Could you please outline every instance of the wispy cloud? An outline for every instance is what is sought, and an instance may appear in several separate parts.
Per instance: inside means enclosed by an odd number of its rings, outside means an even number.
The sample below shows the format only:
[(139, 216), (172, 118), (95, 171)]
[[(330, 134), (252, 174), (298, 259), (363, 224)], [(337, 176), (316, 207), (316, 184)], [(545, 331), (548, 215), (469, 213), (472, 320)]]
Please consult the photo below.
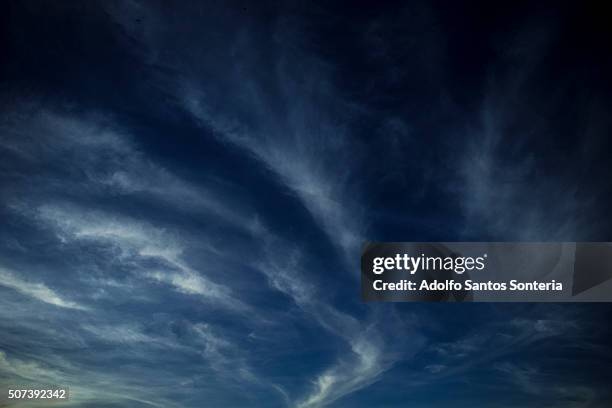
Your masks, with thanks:
[[(245, 307), (231, 292), (226, 286), (211, 281), (201, 272), (189, 266), (182, 258), (183, 247), (178, 237), (159, 228), (124, 217), (110, 215), (94, 211), (85, 211), (73, 206), (66, 207), (46, 205), (39, 208), (36, 212), (37, 218), (55, 228), (60, 239), (66, 242), (79, 240), (107, 244), (119, 251), (119, 260), (130, 265), (143, 276), (172, 286), (181, 292), (198, 295), (219, 305), (239, 310)], [(143, 266), (139, 267), (139, 262), (146, 262), (147, 258), (161, 262), (157, 271)]]
[(523, 393), (540, 398), (547, 403), (554, 404), (554, 406), (575, 408), (582, 407), (600, 406), (597, 402), (598, 396), (596, 391), (590, 387), (581, 385), (579, 380), (570, 382), (566, 379), (559, 378), (560, 376), (554, 372), (544, 372), (540, 369), (531, 365), (519, 365), (509, 362), (504, 362), (495, 365), (494, 369), (500, 373)]
[[(204, 138), (211, 134), (223, 144), (239, 149), (251, 160), (261, 165), (281, 186), (289, 191), (304, 207), (348, 266), (356, 269), (357, 254), (365, 233), (365, 226), (354, 171), (360, 156), (343, 118), (350, 115), (349, 104), (336, 95), (321, 61), (304, 54), (298, 71), (285, 53), (296, 53), (295, 49), (288, 50), (280, 39), (270, 67), (272, 87), (264, 86), (252, 73), (250, 61), (259, 59), (258, 51), (244, 34), (238, 33), (232, 44), (232, 52), (242, 56), (224, 75), (223, 100), (232, 100), (232, 111), (223, 109), (209, 83), (196, 73), (194, 66), (207, 66), (207, 56), (188, 65), (175, 53), (179, 50), (160, 33), (159, 28), (167, 23), (162, 15), (145, 17), (156, 22), (155, 28), (147, 28), (147, 21), (137, 28), (122, 12), (110, 11), (133, 39), (142, 43), (149, 63), (172, 48), (173, 57), (161, 63), (177, 75), (168, 77), (161, 73), (166, 89), (200, 126)], [(367, 329), (372, 322), (362, 322), (322, 300), (319, 291), (302, 264), (303, 251), (296, 245), (289, 245), (279, 236), (269, 232), (263, 235), (263, 257), (255, 261), (256, 267), (267, 277), (271, 287), (288, 295), (309, 319), (313, 319), (331, 335), (339, 339), (343, 346), (334, 363), (315, 377), (305, 393), (295, 401), (298, 407), (311, 407), (327, 405), (378, 380), (382, 374), (393, 366), (392, 354), (382, 335), (373, 335), (374, 329)], [(278, 40), (297, 29), (282, 21), (275, 27)], [(333, 113), (321, 109), (322, 102), (330, 108)], [(268, 93), (271, 88), (278, 90), (275, 94)], [(235, 112), (248, 112), (240, 116)]]
[(427, 365), (423, 368), (427, 373), (420, 373), (419, 378), (415, 378), (413, 383), (420, 386), (465, 373), (477, 368), (489, 365), (511, 355), (519, 355), (527, 349), (531, 349), (542, 346), (556, 338), (572, 338), (575, 333), (580, 333), (578, 324), (567, 316), (563, 319), (549, 314), (536, 311), (532, 317), (518, 317), (505, 321), (482, 326), (467, 335), (450, 342), (432, 342), (427, 348)]
[[(580, 170), (574, 161), (568, 161), (562, 166), (550, 166), (547, 161), (552, 149), (562, 148), (557, 145), (560, 138), (550, 131), (558, 126), (529, 106), (524, 101), (533, 101), (533, 106), (542, 104), (553, 110), (560, 104), (556, 98), (548, 100), (534, 92), (544, 55), (548, 52), (554, 30), (549, 21), (540, 21), (531, 29), (525, 29), (513, 38), (507, 38), (508, 49), (499, 63), (489, 66), (484, 96), (477, 111), (469, 122), (461, 145), (452, 152), (458, 177), (449, 188), (456, 193), (466, 218), (464, 232), (468, 238), (484, 235), (496, 240), (537, 241), (574, 241), (578, 237), (591, 235), (597, 226), (585, 224), (584, 213), (586, 208), (596, 209), (596, 201), (586, 196), (579, 202), (577, 198), (580, 182)], [(535, 141), (547, 139), (546, 147), (541, 146)], [(583, 143), (583, 139), (578, 139), (577, 147)], [(590, 142), (585, 138), (585, 146)]]
[(314, 382), (314, 390), (301, 401), (297, 403), (296, 407), (301, 408), (324, 407), (344, 396), (369, 385), (376, 381), (380, 375), (392, 365), (391, 361), (384, 359), (384, 350), (380, 344), (376, 344), (365, 337), (354, 338), (350, 341), (351, 353), (343, 356), (339, 362), (318, 376)]
[[(118, 125), (111, 116), (95, 113), (78, 115), (68, 109), (50, 109), (37, 103), (22, 103), (13, 110), (3, 114), (0, 121), (0, 128), (6, 136), (3, 146), (33, 166), (54, 165), (64, 173), (62, 180), (53, 180), (53, 171), (43, 175), (33, 174), (31, 180), (39, 192), (57, 189), (64, 192), (105, 194), (110, 193), (120, 196), (139, 195), (152, 196), (159, 202), (171, 204), (175, 208), (191, 212), (208, 214), (224, 221), (226, 226), (253, 231), (257, 229), (257, 216), (244, 211), (239, 212), (232, 209), (241, 207), (240, 203), (232, 202), (233, 198), (217, 190), (210, 190), (205, 187), (184, 181), (147, 157), (134, 142), (132, 136)], [(70, 168), (64, 167), (70, 159)], [(65, 173), (72, 175), (66, 179)]]
[[(340, 350), (336, 361), (312, 379), (308, 391), (294, 402), (294, 406), (301, 408), (326, 406), (347, 395), (366, 387), (379, 380), (381, 375), (402, 359), (407, 358), (422, 347), (424, 341), (420, 335), (412, 333), (410, 350), (399, 350), (387, 342), (387, 335), (383, 325), (379, 323), (380, 316), (370, 314), (370, 319), (362, 321), (337, 309), (333, 306), (320, 300), (323, 296), (319, 288), (305, 280), (306, 274), (300, 262), (300, 254), (276, 238), (269, 238), (265, 259), (258, 267), (268, 277), (272, 286), (291, 297), (306, 315), (314, 320), (329, 333), (339, 339), (344, 347)], [(395, 325), (395, 334), (403, 332), (404, 328), (400, 325)], [(388, 321), (393, 321), (392, 316), (387, 315)]]
[[(298, 35), (299, 28), (282, 19), (275, 26), (276, 40), (273, 59), (269, 63), (271, 77), (263, 79), (256, 76), (254, 66), (264, 51), (254, 46), (246, 33), (250, 27), (232, 35), (231, 55), (241, 55), (240, 59), (232, 59), (232, 68), (225, 71), (219, 82), (227, 85), (223, 91), (223, 99), (232, 101), (233, 108), (231, 112), (218, 107), (217, 88), (201, 77), (197, 67), (204, 69), (210, 64), (209, 56), (203, 55), (189, 64), (173, 42), (163, 35), (163, 28), (170, 24), (165, 15), (152, 8), (143, 9), (142, 3), (135, 2), (130, 6), (109, 8), (110, 13), (129, 36), (142, 47), (133, 50), (152, 67), (162, 66), (171, 70), (173, 75), (158, 74), (168, 93), (174, 96), (178, 105), (184, 108), (202, 128), (203, 134), (212, 134), (223, 142), (235, 146), (263, 165), (280, 183), (297, 197), (329, 238), (331, 243), (347, 253), (347, 259), (358, 251), (364, 232), (354, 173), (359, 154), (342, 118), (351, 115), (350, 105), (336, 94), (328, 78), (324, 63), (312, 55), (302, 52), (300, 67), (294, 67), (292, 54), (298, 51), (281, 38)], [(142, 15), (142, 20), (137, 24), (127, 15)], [(165, 54), (169, 57), (159, 62), (156, 56)], [(272, 87), (264, 86), (262, 82), (271, 82)], [(322, 109), (323, 102), (332, 112)], [(234, 112), (248, 112), (242, 116)]]
[(21, 294), (35, 299), (48, 304), (63, 308), (81, 310), (87, 310), (87, 307), (66, 299), (56, 292), (44, 284), (39, 282), (32, 282), (21, 278), (15, 273), (4, 268), (0, 267), (0, 285), (15, 290)]
[[(214, 134), (251, 154), (270, 170), (297, 196), (328, 235), (331, 241), (349, 254), (354, 254), (361, 243), (363, 231), (359, 224), (355, 212), (355, 202), (347, 199), (351, 193), (345, 180), (351, 167), (349, 146), (345, 139), (344, 130), (339, 127), (300, 123), (285, 131), (273, 128), (260, 130), (252, 130), (233, 120), (212, 113), (205, 107), (206, 101), (203, 95), (194, 94), (192, 90), (190, 95), (184, 97), (185, 106), (200, 122), (204, 127), (213, 129)], [(256, 97), (252, 103), (259, 103)], [(185, 89), (194, 89), (190, 85)], [(344, 165), (340, 164), (342, 160), (346, 161)]]

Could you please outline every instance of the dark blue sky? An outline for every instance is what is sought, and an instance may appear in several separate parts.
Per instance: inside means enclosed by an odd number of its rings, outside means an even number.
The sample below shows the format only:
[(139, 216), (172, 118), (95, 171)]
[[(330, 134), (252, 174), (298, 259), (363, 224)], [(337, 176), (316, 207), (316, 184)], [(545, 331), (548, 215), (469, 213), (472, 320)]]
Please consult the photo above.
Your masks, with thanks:
[(609, 407), (612, 357), (611, 306), (566, 304), (365, 304), (360, 301), (358, 265), (361, 245), (367, 241), (549, 241), (612, 240), (610, 107), (612, 60), (610, 20), (602, 8), (583, 2), (393, 2), (381, 4), (346, 2), (150, 2), (10, 1), (2, 4), (0, 36), (0, 385), (60, 383), (71, 386), (71, 406), (88, 407), (555, 407)]

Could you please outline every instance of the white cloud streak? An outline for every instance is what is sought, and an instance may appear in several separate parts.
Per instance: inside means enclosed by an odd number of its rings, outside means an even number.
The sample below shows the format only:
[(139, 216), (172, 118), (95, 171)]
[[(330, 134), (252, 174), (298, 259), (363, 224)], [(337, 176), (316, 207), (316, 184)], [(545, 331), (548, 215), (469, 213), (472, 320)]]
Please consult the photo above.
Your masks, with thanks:
[[(232, 61), (232, 67), (226, 71), (219, 83), (226, 83), (224, 98), (231, 100), (233, 105), (253, 116), (255, 126), (247, 125), (252, 122), (212, 107), (218, 103), (208, 93), (199, 68), (209, 65), (206, 54), (195, 60), (181, 53), (181, 49), (165, 33), (171, 28), (164, 14), (143, 6), (139, 1), (126, 4), (109, 6), (108, 11), (127, 35), (140, 45), (134, 52), (152, 66), (164, 66), (175, 72), (172, 77), (164, 76), (160, 81), (181, 106), (207, 131), (212, 131), (219, 140), (237, 147), (258, 161), (276, 176), (278, 180), (296, 196), (329, 238), (332, 244), (341, 249), (349, 262), (353, 265), (352, 256), (357, 253), (363, 239), (364, 230), (355, 189), (351, 188), (350, 180), (356, 161), (355, 146), (338, 115), (326, 114), (319, 105), (323, 99), (337, 110), (350, 105), (334, 94), (321, 61), (303, 54), (303, 63), (296, 72), (292, 72), (291, 60), (284, 54), (297, 52), (281, 40), (297, 28), (281, 20), (276, 27), (275, 44), (278, 48), (276, 57), (271, 63), (274, 84), (278, 89), (278, 96), (284, 103), (280, 111), (269, 103), (273, 95), (269, 95), (252, 72), (250, 62), (259, 58), (244, 32), (234, 33), (231, 46), (233, 55), (240, 54), (242, 59)], [(141, 22), (136, 25), (130, 15), (138, 14)], [(165, 56), (164, 60), (157, 59), (161, 55)]]
[[(212, 282), (199, 271), (195, 270), (182, 259), (184, 248), (177, 236), (162, 229), (124, 217), (93, 211), (85, 211), (73, 206), (66, 207), (46, 205), (39, 208), (35, 213), (38, 219), (56, 228), (58, 236), (61, 240), (67, 242), (79, 240), (107, 244), (120, 251), (118, 260), (135, 267), (139, 273), (148, 278), (171, 286), (182, 293), (197, 295), (215, 304), (236, 310), (244, 310), (245, 305), (237, 299), (226, 286)], [(147, 259), (159, 260), (163, 265), (163, 269), (154, 270), (150, 268), (138, 267), (139, 261)]]
[(0, 285), (14, 290), (26, 296), (33, 298), (42, 302), (62, 308), (80, 310), (87, 310), (87, 307), (65, 299), (56, 292), (44, 284), (39, 282), (32, 282), (28, 280), (20, 278), (16, 273), (0, 267)]
[(149, 159), (133, 142), (131, 136), (117, 125), (111, 117), (98, 114), (77, 116), (73, 114), (50, 110), (38, 105), (21, 103), (17, 109), (4, 114), (0, 119), (0, 130), (7, 136), (2, 145), (27, 162), (35, 164), (46, 164), (70, 161), (70, 168), (64, 169), (76, 174), (74, 178), (65, 178), (60, 182), (35, 176), (30, 179), (41, 190), (59, 188), (63, 191), (110, 193), (117, 195), (147, 195), (155, 198), (157, 202), (170, 204), (174, 208), (207, 215), (223, 221), (225, 226), (250, 232), (257, 232), (259, 227), (258, 217), (245, 211), (234, 211), (242, 206), (220, 191), (209, 190), (178, 178), (171, 172)]
[[(235, 121), (226, 120), (209, 112), (205, 106), (204, 98), (200, 95), (194, 95), (192, 90), (190, 95), (184, 96), (185, 107), (199, 120), (202, 125), (213, 130), (215, 134), (223, 140), (229, 142), (251, 154), (276, 175), (300, 200), (328, 235), (331, 241), (349, 254), (353, 254), (362, 241), (362, 232), (355, 215), (349, 212), (355, 204), (347, 200), (347, 196), (351, 194), (344, 184), (344, 175), (336, 173), (339, 169), (329, 163), (342, 159), (338, 154), (339, 146), (345, 144), (341, 128), (332, 128), (316, 130), (295, 128), (288, 134), (277, 134), (275, 129), (265, 130), (260, 134), (243, 127)], [(310, 132), (318, 133), (322, 131), (324, 135), (314, 135)], [(341, 171), (348, 171), (349, 163)], [(326, 137), (333, 140), (329, 146)]]

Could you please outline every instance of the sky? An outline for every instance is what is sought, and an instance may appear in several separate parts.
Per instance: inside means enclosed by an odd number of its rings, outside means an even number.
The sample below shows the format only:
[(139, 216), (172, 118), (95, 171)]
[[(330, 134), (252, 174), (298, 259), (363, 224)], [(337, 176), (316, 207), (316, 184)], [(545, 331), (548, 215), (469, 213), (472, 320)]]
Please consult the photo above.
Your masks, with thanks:
[(504, 304), (364, 303), (360, 300), (359, 257), (365, 241), (612, 241), (611, 128), (612, 33), (604, 9), (590, 2), (362, 2), (123, 1), (7, 1), (0, 8), (0, 385), (55, 384), (70, 386), (71, 399), (60, 407), (391, 407), (609, 407), (611, 403), (612, 309), (608, 304)]

